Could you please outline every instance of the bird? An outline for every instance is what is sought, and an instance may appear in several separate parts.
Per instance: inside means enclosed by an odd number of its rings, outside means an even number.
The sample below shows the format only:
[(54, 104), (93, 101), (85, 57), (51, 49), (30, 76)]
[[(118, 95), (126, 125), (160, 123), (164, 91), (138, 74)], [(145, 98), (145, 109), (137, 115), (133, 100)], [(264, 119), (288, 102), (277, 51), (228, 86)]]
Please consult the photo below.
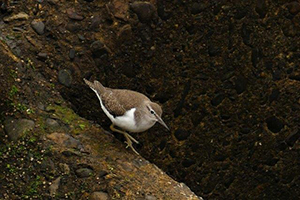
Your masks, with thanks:
[(164, 126), (168, 130), (170, 130), (161, 117), (162, 115), (162, 109), (160, 105), (156, 103), (151, 101), (148, 97), (141, 93), (135, 91), (124, 89), (114, 89), (103, 86), (100, 82), (96, 80), (92, 82), (84, 78), (84, 82), (94, 91), (100, 102), (100, 106), (103, 111), (106, 115), (112, 122), (110, 128), (113, 132), (117, 132), (123, 134), (126, 140), (125, 143), (127, 144), (126, 148), (130, 147), (135, 153), (139, 155), (132, 145), (132, 142), (139, 143), (136, 139), (131, 136), (128, 132), (136, 133), (143, 132), (149, 129), (157, 122)]

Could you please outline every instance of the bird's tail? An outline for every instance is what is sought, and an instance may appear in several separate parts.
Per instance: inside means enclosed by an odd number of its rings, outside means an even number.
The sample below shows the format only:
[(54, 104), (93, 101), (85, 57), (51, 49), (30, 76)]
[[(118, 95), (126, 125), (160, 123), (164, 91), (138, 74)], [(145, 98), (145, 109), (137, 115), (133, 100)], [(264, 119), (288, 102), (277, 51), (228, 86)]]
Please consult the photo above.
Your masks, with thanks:
[(105, 87), (98, 81), (95, 80), (94, 83), (93, 83), (89, 81), (84, 78), (85, 79), (83, 79), (86, 84), (93, 90), (95, 90), (100, 94), (104, 92), (105, 91)]

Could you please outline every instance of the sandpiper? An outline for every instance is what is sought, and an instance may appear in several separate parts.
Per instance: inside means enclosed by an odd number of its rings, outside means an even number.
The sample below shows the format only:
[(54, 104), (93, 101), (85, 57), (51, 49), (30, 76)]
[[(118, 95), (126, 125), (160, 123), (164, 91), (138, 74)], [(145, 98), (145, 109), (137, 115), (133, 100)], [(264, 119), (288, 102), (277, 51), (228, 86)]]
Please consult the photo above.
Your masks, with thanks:
[[(142, 94), (138, 92), (124, 89), (112, 89), (104, 86), (98, 81), (91, 82), (85, 79), (83, 79), (88, 86), (95, 92), (100, 102), (101, 108), (111, 121), (112, 125), (110, 127), (111, 130), (120, 133), (124, 135), (126, 139), (127, 147), (130, 147), (135, 153), (139, 154), (132, 145), (132, 141), (138, 144), (139, 142), (126, 132), (124, 131), (135, 132), (141, 132), (145, 131), (153, 126), (157, 121), (162, 125), (169, 130), (168, 126), (164, 122), (161, 117), (162, 113), (161, 107), (156, 103), (152, 102), (149, 98)], [(115, 128), (115, 126), (121, 128), (122, 130)]]

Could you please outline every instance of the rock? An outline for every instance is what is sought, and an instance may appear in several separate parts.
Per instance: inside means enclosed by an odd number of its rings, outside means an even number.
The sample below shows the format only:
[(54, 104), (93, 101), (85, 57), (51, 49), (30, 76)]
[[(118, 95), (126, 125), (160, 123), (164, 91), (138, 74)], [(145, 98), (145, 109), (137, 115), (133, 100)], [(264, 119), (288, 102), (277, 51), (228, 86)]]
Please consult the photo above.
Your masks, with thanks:
[(248, 11), (247, 9), (239, 7), (239, 8), (236, 9), (236, 12), (234, 16), (235, 19), (239, 20), (243, 18), (247, 15)]
[(16, 20), (27, 20), (29, 17), (29, 15), (23, 12), (21, 12), (12, 16), (4, 17), (3, 20), (4, 22), (8, 22)]
[(195, 160), (189, 159), (187, 158), (182, 161), (182, 166), (186, 168), (187, 168), (196, 163)]
[(280, 91), (277, 89), (273, 89), (269, 97), (269, 102), (271, 103), (276, 100), (277, 100), (280, 94)]
[(128, 77), (131, 78), (135, 77), (136, 76), (134, 68), (131, 63), (127, 63), (129, 64), (124, 64), (121, 69), (122, 74), (123, 74)]
[(107, 4), (107, 6), (106, 6), (109, 13), (116, 18), (126, 21), (129, 19), (129, 15), (128, 11), (129, 7), (128, 1), (126, 1), (114, 0)]
[(60, 170), (65, 174), (67, 175), (70, 174), (70, 169), (68, 165), (64, 163), (59, 163)]
[(45, 60), (48, 58), (48, 54), (43, 52), (39, 52), (37, 56), (38, 58), (39, 59), (44, 61)]
[(108, 194), (104, 192), (94, 192), (90, 195), (89, 199), (92, 200), (108, 200), (109, 198)]
[(251, 130), (250, 128), (246, 127), (242, 127), (240, 131), (241, 131), (242, 134), (249, 134)]
[(75, 52), (76, 54), (75, 49), (71, 48), (73, 49), (70, 49), (69, 53), (69, 57), (72, 61), (75, 57)]
[(259, 14), (260, 18), (264, 18), (267, 12), (267, 9), (265, 0), (258, 0), (256, 6), (255, 11)]
[(67, 140), (65, 140), (63, 144), (67, 147), (69, 148), (80, 149), (82, 148), (82, 145), (79, 140), (76, 139), (70, 136)]
[(209, 6), (204, 3), (193, 3), (191, 6), (190, 10), (192, 14), (198, 14), (204, 11), (204, 10)]
[(155, 196), (151, 195), (145, 195), (145, 200), (156, 200), (157, 198)]
[(58, 79), (61, 84), (66, 86), (69, 87), (70, 87), (72, 82), (72, 78), (71, 71), (67, 69), (61, 69), (58, 74)]
[(174, 117), (178, 117), (181, 114), (183, 106), (184, 106), (186, 97), (188, 94), (191, 88), (191, 81), (189, 81), (191, 80), (187, 81), (185, 85), (182, 93), (181, 98), (174, 111)]
[(277, 69), (275, 69), (272, 74), (273, 76), (273, 80), (276, 80), (274, 81), (279, 80), (280, 80), (282, 76), (282, 74), (281, 70)]
[(55, 196), (56, 193), (60, 185), (61, 177), (57, 177), (59, 178), (55, 179), (49, 187), (50, 196)]
[(99, 172), (98, 175), (99, 177), (103, 177), (109, 174), (107, 173), (109, 172), (107, 172), (103, 170)]
[(262, 51), (258, 48), (253, 48), (251, 54), (251, 59), (253, 67), (257, 68), (256, 67), (259, 62), (263, 57)]
[(225, 94), (221, 93), (217, 94), (216, 94), (214, 98), (211, 100), (211, 104), (214, 106), (218, 106), (225, 98)]
[(240, 75), (240, 76), (237, 77), (235, 81), (235, 87), (237, 94), (241, 94), (242, 93), (246, 90), (247, 86), (247, 81), (245, 77)]
[(266, 121), (268, 129), (274, 133), (276, 133), (280, 132), (280, 131), (284, 126), (283, 122), (276, 117), (274, 116), (267, 118)]
[(81, 30), (82, 26), (77, 22), (69, 21), (71, 22), (68, 22), (67, 26), (66, 24), (66, 29), (71, 32), (74, 33), (79, 32)]
[(241, 31), (241, 36), (243, 40), (243, 43), (246, 45), (251, 46), (251, 33), (252, 33), (250, 29), (249, 29), (246, 24), (245, 22), (242, 26)]
[(48, 128), (55, 128), (59, 127), (59, 123), (55, 120), (51, 118), (47, 118), (46, 121), (46, 125), (50, 127)]
[(47, 158), (43, 160), (41, 164), (41, 171), (54, 174), (55, 172), (55, 166), (53, 162), (50, 158)]
[(91, 176), (93, 172), (93, 170), (88, 168), (81, 168), (76, 170), (76, 175), (80, 178), (85, 178)]
[(221, 153), (218, 153), (214, 156), (214, 160), (218, 162), (224, 161), (226, 158), (226, 156), (225, 155)]
[(192, 120), (192, 122), (195, 127), (200, 124), (200, 123), (203, 119), (205, 117), (206, 113), (201, 112), (199, 113), (193, 113), (191, 118)]
[(289, 79), (297, 81), (300, 81), (300, 74), (292, 74), (294, 75), (290, 75), (289, 78)]
[(37, 106), (39, 109), (44, 111), (45, 109), (45, 107), (43, 103), (39, 102)]
[(170, 18), (172, 13), (166, 9), (163, 1), (157, 1), (156, 3), (157, 7), (157, 11), (158, 15), (162, 20), (166, 20)]
[(276, 158), (270, 157), (271, 158), (267, 158), (264, 162), (266, 165), (271, 166), (275, 166), (279, 160), (280, 159)]
[(221, 53), (221, 49), (217, 46), (212, 44), (210, 44), (208, 48), (208, 52), (209, 56), (213, 56), (212, 57), (220, 54)]
[(130, 7), (133, 11), (135, 13), (136, 13), (139, 19), (142, 23), (146, 23), (151, 21), (155, 16), (156, 14), (156, 10), (153, 4), (148, 2), (142, 2), (138, 1), (131, 4)]
[(34, 121), (26, 119), (8, 119), (4, 121), (4, 125), (6, 133), (7, 133), (9, 138), (13, 141), (16, 141), (28, 131), (34, 128), (35, 123), (34, 122)]
[(300, 11), (300, 3), (296, 1), (295, 1), (288, 3), (287, 6), (288, 9), (291, 14), (295, 15), (299, 13)]
[(127, 24), (125, 25), (121, 28), (120, 29), (118, 33), (117, 34), (118, 39), (121, 41), (121, 42), (130, 40), (132, 35), (132, 29), (130, 24)]
[(74, 150), (66, 150), (62, 152), (62, 156), (63, 155), (67, 157), (77, 156), (81, 156), (79, 152)]
[(45, 136), (49, 139), (50, 139), (56, 143), (60, 145), (64, 145), (64, 146), (69, 148), (78, 149), (82, 148), (82, 143), (81, 145), (80, 141), (65, 133), (61, 133), (55, 132)]
[(47, 0), (47, 2), (51, 5), (58, 5), (56, 4), (60, 1), (58, 0)]
[(233, 75), (234, 77), (235, 72), (234, 71), (230, 71), (228, 72), (223, 75), (221, 80), (224, 81), (230, 79)]
[[(86, 39), (83, 35), (79, 34), (77, 35), (79, 40), (82, 42), (84, 42)], [(74, 49), (74, 51), (75, 51), (75, 50)]]
[(109, 52), (108, 48), (100, 41), (98, 40), (94, 42), (93, 42), (90, 47), (91, 51), (93, 55), (93, 56), (98, 58), (105, 54), (108, 54)]
[(296, 129), (294, 129), (286, 139), (285, 141), (287, 145), (290, 145), (288, 146), (293, 147), (296, 142), (300, 137), (300, 131), (297, 127)]
[(75, 12), (74, 8), (69, 8), (68, 10), (67, 8), (67, 13), (69, 18), (71, 19), (80, 21), (84, 19), (84, 17), (80, 15)]
[(182, 129), (180, 128), (176, 130), (174, 134), (175, 137), (180, 141), (187, 139), (190, 135), (190, 132)]
[(98, 31), (100, 27), (101, 21), (101, 17), (99, 15), (95, 15), (91, 20), (90, 29), (93, 31)]
[(36, 32), (40, 35), (44, 34), (44, 32), (45, 26), (43, 22), (39, 20), (34, 20), (31, 22), (31, 26), (35, 31)]

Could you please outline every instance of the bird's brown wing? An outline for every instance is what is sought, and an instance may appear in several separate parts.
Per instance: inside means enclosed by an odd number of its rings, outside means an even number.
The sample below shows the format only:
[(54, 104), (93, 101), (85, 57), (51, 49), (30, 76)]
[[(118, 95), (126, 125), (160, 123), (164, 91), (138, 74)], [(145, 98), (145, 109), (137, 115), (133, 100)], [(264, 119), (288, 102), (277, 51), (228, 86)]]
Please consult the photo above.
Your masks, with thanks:
[(133, 91), (130, 90), (112, 89), (107, 88), (106, 92), (100, 95), (103, 104), (109, 112), (109, 113), (115, 117), (124, 115), (126, 111), (127, 111), (139, 105), (145, 100), (149, 100), (147, 97), (140, 93)]

